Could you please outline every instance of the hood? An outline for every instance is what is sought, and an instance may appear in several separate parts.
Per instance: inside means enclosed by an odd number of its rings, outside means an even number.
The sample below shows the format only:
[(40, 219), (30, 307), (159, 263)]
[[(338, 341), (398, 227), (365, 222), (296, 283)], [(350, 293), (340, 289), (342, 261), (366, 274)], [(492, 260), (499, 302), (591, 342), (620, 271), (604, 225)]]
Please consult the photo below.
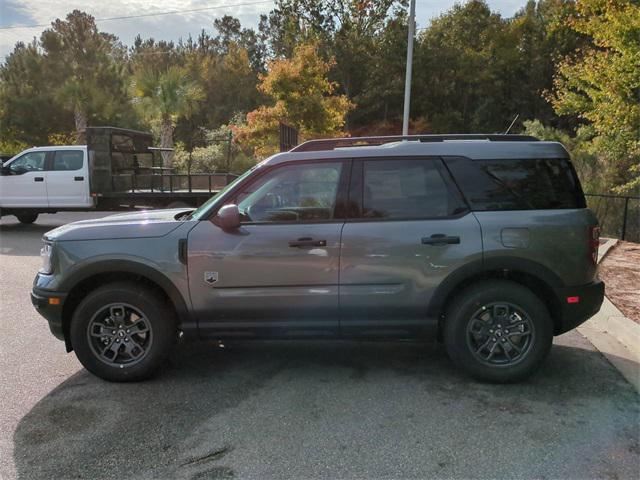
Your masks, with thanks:
[(188, 213), (194, 209), (180, 208), (176, 209), (158, 210), (138, 212), (130, 212), (112, 215), (103, 218), (78, 221), (61, 226), (44, 234), (44, 238), (49, 241), (91, 240), (104, 239), (151, 238), (167, 235), (181, 224), (181, 220), (176, 220), (176, 216), (182, 213)]

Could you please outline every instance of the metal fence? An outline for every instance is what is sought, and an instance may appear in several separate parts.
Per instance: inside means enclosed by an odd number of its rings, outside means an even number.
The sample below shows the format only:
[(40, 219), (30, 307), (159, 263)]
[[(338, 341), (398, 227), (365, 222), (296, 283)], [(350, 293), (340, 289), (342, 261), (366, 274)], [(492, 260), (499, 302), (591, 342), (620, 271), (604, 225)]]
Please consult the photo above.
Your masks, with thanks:
[(587, 202), (589, 208), (593, 210), (598, 217), (601, 229), (601, 236), (617, 238), (628, 241), (640, 243), (640, 197), (636, 196), (620, 196), (604, 194), (585, 194)]

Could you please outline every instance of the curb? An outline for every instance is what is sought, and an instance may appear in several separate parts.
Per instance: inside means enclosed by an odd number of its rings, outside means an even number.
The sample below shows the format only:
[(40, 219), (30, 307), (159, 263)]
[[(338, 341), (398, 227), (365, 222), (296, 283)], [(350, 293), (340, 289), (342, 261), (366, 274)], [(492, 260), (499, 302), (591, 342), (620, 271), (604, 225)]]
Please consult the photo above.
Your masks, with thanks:
[[(624, 315), (606, 296), (599, 312), (586, 322), (576, 329), (584, 337), (616, 368), (631, 385), (640, 393), (640, 325)], [(602, 260), (611, 248), (617, 244), (617, 239), (607, 239), (606, 243), (600, 246), (598, 254), (598, 264)]]
[(618, 239), (604, 238), (602, 239), (606, 241), (603, 245), (599, 246), (598, 253), (597, 263), (600, 263), (601, 261), (611, 249), (612, 248), (618, 243)]

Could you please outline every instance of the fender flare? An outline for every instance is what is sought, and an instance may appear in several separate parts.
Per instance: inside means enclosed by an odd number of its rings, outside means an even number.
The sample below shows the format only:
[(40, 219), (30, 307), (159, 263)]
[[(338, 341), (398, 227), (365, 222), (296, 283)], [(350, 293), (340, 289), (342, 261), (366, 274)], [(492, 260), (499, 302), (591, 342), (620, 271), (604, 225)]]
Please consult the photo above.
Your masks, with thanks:
[(519, 257), (498, 256), (471, 262), (460, 267), (447, 276), (436, 289), (427, 308), (428, 315), (437, 318), (442, 314), (448, 299), (455, 293), (457, 289), (473, 281), (478, 280), (495, 272), (518, 272), (534, 277), (551, 289), (560, 288), (566, 286), (561, 278), (549, 268), (535, 261)]
[(140, 261), (129, 259), (110, 259), (108, 260), (100, 260), (86, 264), (81, 265), (63, 280), (60, 285), (59, 290), (66, 292), (70, 292), (80, 283), (96, 275), (118, 272), (127, 273), (144, 277), (157, 284), (167, 295), (175, 307), (177, 315), (181, 321), (182, 325), (191, 324), (191, 313), (188, 307), (187, 301), (180, 292), (178, 288), (166, 275), (162, 273), (156, 268)]

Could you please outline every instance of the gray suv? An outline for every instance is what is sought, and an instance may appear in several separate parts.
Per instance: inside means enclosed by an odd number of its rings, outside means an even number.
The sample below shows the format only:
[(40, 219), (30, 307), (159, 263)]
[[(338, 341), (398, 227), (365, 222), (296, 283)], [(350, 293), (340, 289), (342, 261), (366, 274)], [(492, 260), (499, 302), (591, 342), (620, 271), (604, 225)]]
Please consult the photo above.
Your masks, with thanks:
[(179, 336), (216, 339), (259, 338), (440, 339), (453, 362), (477, 378), (498, 382), (521, 380), (539, 367), (550, 349), (553, 337), (568, 331), (597, 313), (603, 300), (604, 284), (596, 279), (599, 232), (596, 217), (589, 209), (564, 146), (517, 135), (452, 135), (446, 136), (374, 137), (309, 141), (261, 162), (199, 208), (121, 214), (66, 225), (44, 234), (43, 266), (33, 282), (32, 301), (54, 333), (90, 372), (110, 381), (129, 381), (147, 378), (161, 365)]

